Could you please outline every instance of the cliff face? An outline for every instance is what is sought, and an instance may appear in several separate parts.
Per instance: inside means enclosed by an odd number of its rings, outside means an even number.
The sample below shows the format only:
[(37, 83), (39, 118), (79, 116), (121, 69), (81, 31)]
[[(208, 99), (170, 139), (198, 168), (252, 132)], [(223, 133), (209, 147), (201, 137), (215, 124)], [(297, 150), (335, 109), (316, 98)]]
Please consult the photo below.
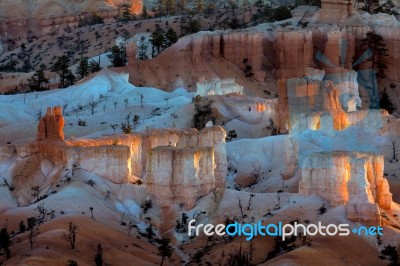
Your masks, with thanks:
[(252, 66), (252, 70), (254, 73), (254, 78), (261, 81), (264, 80), (265, 74), (263, 68), (263, 64), (266, 60), (265, 53), (265, 49), (272, 44), (265, 34), (259, 33), (248, 34), (247, 32), (234, 32), (229, 34), (217, 33), (208, 34), (200, 37), (196, 37), (191, 40), (190, 45), (192, 53), (192, 62), (197, 63), (203, 58), (208, 58), (212, 56), (218, 58), (224, 58), (239, 66), (243, 66), (243, 60), (247, 58), (249, 66)]
[(118, 135), (90, 140), (82, 140), (67, 142), (70, 148), (67, 155), (68, 165), (78, 164), (79, 168), (89, 171), (117, 183), (133, 182), (140, 177), (148, 187), (148, 192), (153, 195), (159, 204), (163, 206), (168, 206), (174, 201), (182, 202), (188, 208), (193, 206), (198, 197), (208, 194), (213, 188), (223, 188), (225, 184), (225, 178), (227, 174), (227, 160), (225, 146), (226, 132), (220, 127), (206, 128), (199, 132), (194, 129), (181, 131), (177, 130), (164, 129), (125, 135)]
[(359, 96), (356, 72), (343, 69), (338, 73), (327, 74), (323, 71), (309, 71), (309, 75), (302, 78), (281, 79), (277, 82), (280, 95), (279, 101), (281, 104), (280, 109), (278, 114), (280, 127), (284, 129), (284, 126), (289, 125), (288, 130), (292, 133), (297, 133), (309, 129), (316, 130), (321, 128), (321, 119), (328, 114), (332, 117), (331, 125), (327, 125), (322, 129), (343, 130), (350, 125), (349, 119), (349, 115), (357, 110), (361, 105), (361, 100)]
[(3, 162), (15, 154), (23, 162), (35, 155), (41, 163), (43, 157), (57, 167), (57, 169), (82, 170), (90, 172), (107, 179), (114, 183), (120, 184), (142, 180), (147, 187), (148, 191), (161, 206), (167, 206), (176, 201), (183, 203), (187, 208), (191, 208), (195, 203), (198, 197), (208, 194), (212, 189), (224, 187), (227, 173), (227, 157), (225, 147), (226, 132), (220, 127), (211, 127), (198, 131), (194, 129), (183, 130), (161, 129), (131, 134), (105, 136), (97, 139), (81, 139), (69, 141), (64, 141), (60, 137), (63, 128), (59, 122), (63, 119), (60, 106), (48, 110), (46, 116), (40, 120), (38, 130), (38, 141), (32, 143), (19, 145), (14, 151), (11, 147), (1, 147), (3, 151), (8, 151), (7, 156), (0, 157)]
[(302, 178), (299, 184), (299, 193), (307, 195), (317, 194), (324, 198), (333, 206), (347, 205), (348, 211), (348, 219), (355, 221), (360, 221), (378, 224), (380, 220), (378, 207), (389, 210), (392, 202), (392, 195), (389, 191), (388, 181), (383, 177), (383, 167), (384, 163), (382, 155), (359, 153), (333, 152), (335, 153), (316, 153), (304, 159), (302, 170)]
[[(74, 27), (78, 25), (80, 19), (90, 15), (94, 12), (104, 18), (105, 21), (111, 21), (119, 13), (118, 9), (121, 7), (121, 1), (107, 0), (71, 0), (67, 1), (53, 0), (21, 1), (3, 0), (0, 12), (0, 17), (2, 17), (0, 25), (0, 36), (6, 36), (11, 39), (24, 38), (45, 36), (53, 32), (68, 26)], [(124, 1), (131, 5), (131, 11), (138, 15), (142, 10), (143, 5), (141, 0)]]
[(174, 202), (182, 202), (187, 209), (193, 208), (198, 197), (208, 194), (215, 186), (216, 179), (215, 174), (214, 152), (212, 147), (202, 148), (186, 148), (164, 147), (157, 147), (152, 150), (148, 156), (147, 174), (146, 183), (149, 189), (149, 193), (155, 196), (160, 205), (167, 206)]
[(276, 33), (274, 47), (275, 51), (276, 61), (277, 74), (278, 78), (287, 78), (300, 77), (304, 75), (306, 71), (306, 69), (313, 66), (313, 36), (311, 31), (301, 30), (303, 31), (281, 31)]

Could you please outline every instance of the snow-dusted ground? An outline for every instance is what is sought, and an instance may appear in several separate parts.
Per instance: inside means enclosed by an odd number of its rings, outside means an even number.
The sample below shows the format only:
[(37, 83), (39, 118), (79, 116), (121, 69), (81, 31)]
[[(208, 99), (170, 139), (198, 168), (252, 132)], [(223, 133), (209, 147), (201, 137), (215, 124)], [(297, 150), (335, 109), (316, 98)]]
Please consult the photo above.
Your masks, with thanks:
[[(39, 227), (39, 234), (31, 252), (27, 233), (16, 234), (12, 254), (19, 254), (10, 260), (11, 265), (22, 262), (31, 265), (62, 265), (72, 257), (82, 265), (90, 264), (97, 244), (101, 242), (107, 255), (106, 260), (116, 265), (129, 265), (135, 259), (139, 265), (158, 265), (157, 247), (142, 236), (151, 223), (156, 235), (176, 236), (173, 244), (176, 250), (173, 265), (179, 265), (181, 259), (187, 262), (195, 252), (206, 245), (206, 237), (201, 237), (191, 240), (184, 234), (174, 232), (175, 221), (185, 212), (190, 218), (198, 216), (198, 223), (223, 223), (226, 218), (239, 219), (244, 222), (263, 221), (274, 223), (279, 221), (288, 222), (295, 220), (311, 222), (336, 223), (347, 222), (345, 207), (331, 208), (320, 196), (305, 196), (297, 194), (300, 172), (295, 158), (313, 152), (328, 151), (360, 147), (370, 152), (372, 148), (389, 154), (388, 137), (376, 137), (355, 127), (342, 132), (306, 131), (295, 136), (282, 135), (265, 137), (264, 129), (274, 115), (275, 100), (266, 101), (266, 112), (248, 111), (248, 104), (263, 100), (258, 98), (234, 95), (210, 97), (227, 130), (236, 129), (239, 139), (226, 143), (229, 166), (226, 189), (216, 190), (199, 200), (193, 210), (183, 210), (179, 205), (171, 206), (172, 211), (166, 213), (155, 204), (146, 214), (140, 204), (146, 199), (145, 187), (132, 184), (115, 184), (86, 171), (78, 170), (69, 182), (65, 170), (50, 174), (51, 162), (32, 156), (31, 162), (40, 161), (40, 165), (23, 171), (34, 173), (37, 178), (24, 180), (13, 176), (12, 166), (26, 159), (1, 157), (6, 154), (7, 142), (12, 144), (35, 139), (38, 114), (44, 115), (48, 106), (62, 105), (64, 110), (66, 139), (95, 137), (115, 133), (111, 125), (118, 124), (115, 131), (120, 133), (119, 124), (129, 118), (131, 124), (135, 114), (140, 116), (139, 123), (134, 130), (141, 131), (153, 128), (187, 128), (192, 126), (194, 93), (181, 88), (169, 93), (155, 88), (135, 87), (129, 83), (127, 74), (119, 74), (106, 70), (89, 79), (69, 88), (42, 92), (0, 97), (0, 227), (7, 225), (8, 229), (17, 232), (20, 221), (38, 215), (37, 206), (44, 206), (49, 213)], [(341, 239), (316, 237), (311, 247), (301, 247), (293, 253), (281, 256), (282, 261), (301, 261), (306, 257), (302, 252), (322, 252), (332, 264), (337, 264), (337, 254), (332, 254), (328, 249), (340, 243)], [(354, 255), (339, 248), (341, 256), (365, 266), (365, 258), (357, 255), (368, 249), (374, 257), (373, 263), (379, 266), (377, 241), (374, 237), (354, 238), (345, 243), (353, 245)], [(60, 238), (70, 220), (75, 221), (81, 229), (78, 240), (78, 252), (68, 251), (68, 244)], [(222, 242), (213, 246), (212, 251), (204, 257), (211, 261), (215, 261), (242, 241), (238, 238), (228, 244)], [(257, 238), (257, 261), (263, 261), (273, 245), (273, 238)], [(399, 239), (398, 230), (388, 227), (383, 242), (395, 244)], [(246, 181), (253, 171), (259, 168), (261, 175), (256, 185), (248, 186)], [(39, 185), (39, 196), (48, 196), (37, 203), (31, 189)], [(327, 213), (322, 216), (317, 211), (324, 203), (327, 207)], [(14, 191), (5, 186), (3, 178), (10, 184), (15, 184)], [(136, 226), (128, 233), (129, 221)], [(86, 126), (78, 126), (78, 120), (86, 121)], [(367, 141), (368, 146), (360, 146), (361, 141)], [(396, 204), (393, 212), (400, 213)], [(294, 140), (301, 144), (297, 147), (293, 144)], [(319, 255), (313, 253), (311, 259)], [(308, 265), (304, 261), (299, 265)]]

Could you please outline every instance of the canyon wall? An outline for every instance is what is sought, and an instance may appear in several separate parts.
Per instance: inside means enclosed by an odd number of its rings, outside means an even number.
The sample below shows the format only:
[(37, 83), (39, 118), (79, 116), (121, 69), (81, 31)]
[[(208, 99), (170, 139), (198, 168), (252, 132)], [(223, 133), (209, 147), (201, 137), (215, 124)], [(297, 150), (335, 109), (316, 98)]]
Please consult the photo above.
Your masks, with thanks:
[(261, 32), (260, 33), (254, 32), (250, 33), (243, 31), (228, 33), (221, 31), (215, 31), (193, 35), (189, 42), (191, 53), (191, 61), (195, 64), (199, 64), (202, 60), (206, 60), (212, 57), (217, 58), (223, 58), (233, 63), (238, 66), (243, 67), (244, 65), (244, 59), (247, 59), (247, 63), (252, 67), (253, 76), (256, 80), (263, 81), (265, 77), (264, 65), (270, 65), (274, 63), (272, 59), (268, 57), (268, 52), (271, 48), (273, 43), (269, 36)]
[[(119, 14), (122, 3), (121, 1), (107, 0), (72, 0), (68, 1), (54, 0), (43, 0), (23, 2), (23, 1), (3, 0), (0, 12), (0, 40), (12, 40), (17, 42), (24, 41), (30, 38), (45, 36), (63, 29), (68, 26), (72, 27), (76, 27), (81, 19), (90, 16), (93, 12), (102, 17), (105, 22), (114, 21), (116, 16)], [(138, 14), (142, 11), (142, 0), (132, 0), (124, 2), (131, 5), (131, 12)]]

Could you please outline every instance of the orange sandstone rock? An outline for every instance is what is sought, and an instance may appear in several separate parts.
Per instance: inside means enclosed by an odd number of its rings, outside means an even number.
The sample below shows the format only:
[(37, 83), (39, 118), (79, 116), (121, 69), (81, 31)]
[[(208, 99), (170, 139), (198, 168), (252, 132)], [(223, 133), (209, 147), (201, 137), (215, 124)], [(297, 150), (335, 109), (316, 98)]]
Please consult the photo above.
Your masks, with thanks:
[(37, 138), (35, 139), (40, 140), (50, 139), (57, 140), (64, 140), (64, 135), (63, 131), (64, 125), (64, 118), (62, 115), (62, 110), (61, 106), (57, 106), (52, 109), (48, 106), (46, 114), (44, 117), (39, 120)]

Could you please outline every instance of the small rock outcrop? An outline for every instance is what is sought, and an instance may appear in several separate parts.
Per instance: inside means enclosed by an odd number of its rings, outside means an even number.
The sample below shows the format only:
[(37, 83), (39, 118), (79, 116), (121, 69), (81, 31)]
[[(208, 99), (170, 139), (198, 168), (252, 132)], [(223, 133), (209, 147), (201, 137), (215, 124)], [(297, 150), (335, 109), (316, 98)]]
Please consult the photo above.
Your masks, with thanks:
[(146, 183), (149, 188), (149, 193), (155, 196), (160, 204), (164, 206), (170, 204), (172, 199), (176, 202), (183, 203), (186, 208), (190, 209), (194, 206), (198, 197), (207, 194), (215, 188), (216, 184), (215, 174), (214, 151), (212, 147), (196, 148), (180, 148), (164, 146), (152, 149), (148, 158), (148, 165)]
[(335, 152), (331, 153), (315, 153), (305, 158), (303, 162), (302, 171), (302, 178), (299, 184), (299, 193), (307, 195), (316, 194), (327, 200), (333, 206), (347, 205), (347, 218), (352, 221), (376, 224), (380, 224), (380, 215), (379, 208), (390, 209), (392, 201), (392, 195), (389, 190), (388, 180), (383, 176), (384, 159), (382, 155), (368, 153), (346, 152)]
[(64, 135), (63, 131), (64, 125), (64, 118), (62, 114), (62, 106), (57, 106), (52, 108), (48, 107), (46, 113), (44, 117), (40, 118), (38, 126), (37, 138), (36, 139), (40, 141), (45, 139), (54, 140), (64, 140)]
[(243, 92), (243, 86), (241, 86), (236, 83), (234, 78), (221, 80), (219, 79), (210, 80), (206, 80), (202, 77), (197, 84), (197, 95), (203, 96), (210, 95), (223, 95), (231, 93), (237, 93), (242, 94)]

